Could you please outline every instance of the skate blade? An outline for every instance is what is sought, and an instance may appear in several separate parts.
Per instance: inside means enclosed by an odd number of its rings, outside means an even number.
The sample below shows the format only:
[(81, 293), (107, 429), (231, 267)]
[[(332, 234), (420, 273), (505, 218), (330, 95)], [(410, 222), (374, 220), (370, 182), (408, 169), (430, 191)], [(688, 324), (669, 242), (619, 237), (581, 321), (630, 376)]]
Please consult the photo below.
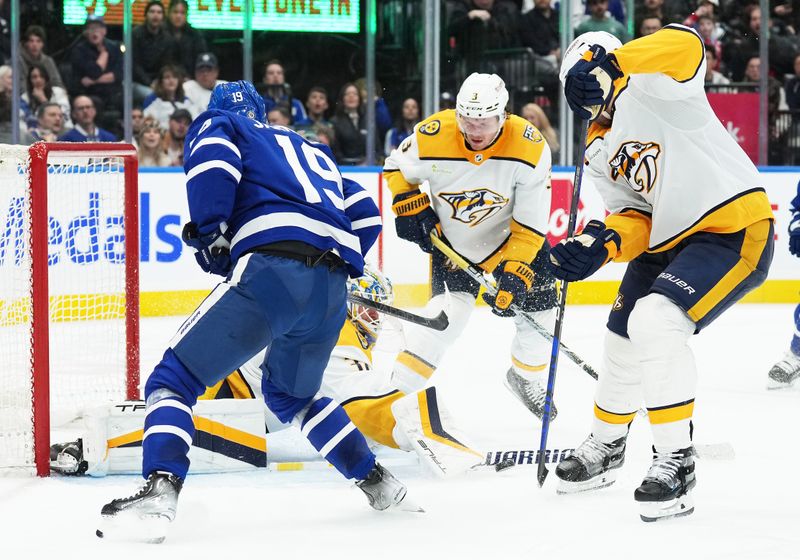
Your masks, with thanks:
[(678, 498), (664, 502), (640, 502), (640, 518), (645, 522), (655, 522), (689, 515), (693, 513), (694, 509), (693, 499), (690, 494), (686, 494)]
[(136, 542), (154, 544), (160, 544), (165, 540), (170, 522), (168, 518), (161, 516), (148, 516), (140, 517), (134, 514), (121, 514), (112, 517), (106, 516), (101, 517), (100, 528), (96, 530), (96, 536), (103, 539), (116, 542)]
[(793, 380), (789, 382), (784, 382), (778, 381), (768, 377), (766, 385), (766, 389), (771, 391), (774, 390), (779, 390), (792, 388), (796, 380)]
[(614, 469), (589, 480), (577, 482), (567, 481), (559, 479), (559, 485), (556, 490), (556, 493), (562, 495), (579, 493), (602, 489), (611, 486), (616, 480), (616, 473)]
[(406, 497), (398, 504), (389, 507), (387, 511), (395, 511), (411, 513), (425, 513), (424, 509), (416, 503)]

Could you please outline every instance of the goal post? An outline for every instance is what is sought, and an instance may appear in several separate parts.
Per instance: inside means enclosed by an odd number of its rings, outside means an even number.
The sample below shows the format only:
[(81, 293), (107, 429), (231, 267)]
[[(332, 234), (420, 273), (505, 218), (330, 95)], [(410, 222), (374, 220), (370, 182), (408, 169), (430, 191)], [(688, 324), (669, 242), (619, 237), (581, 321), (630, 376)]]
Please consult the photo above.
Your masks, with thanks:
[(0, 146), (0, 213), (0, 277), (0, 361), (6, 365), (0, 372), (0, 469), (31, 471), (41, 476), (48, 476), (51, 429), (78, 416), (86, 408), (121, 399), (139, 398), (139, 253), (138, 166), (135, 148), (131, 144), (40, 142), (30, 146)]

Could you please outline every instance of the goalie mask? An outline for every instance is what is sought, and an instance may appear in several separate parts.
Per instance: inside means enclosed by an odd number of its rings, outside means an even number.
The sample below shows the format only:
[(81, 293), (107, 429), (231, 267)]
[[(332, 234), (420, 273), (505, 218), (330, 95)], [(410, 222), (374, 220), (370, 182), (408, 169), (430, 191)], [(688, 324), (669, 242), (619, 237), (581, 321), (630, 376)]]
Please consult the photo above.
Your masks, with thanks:
[[(347, 284), (349, 293), (380, 303), (391, 305), (393, 301), (393, 290), (391, 282), (382, 274), (365, 266), (364, 275), (358, 278), (349, 280)], [(382, 325), (383, 315), (375, 309), (367, 307), (348, 301), (348, 317), (354, 324), (360, 335), (364, 337), (370, 347), (376, 343)]]
[(495, 74), (488, 74), (472, 73), (463, 83), (456, 97), (456, 118), (460, 130), (473, 150), (482, 150), (489, 146), (499, 135), (506, 117), (505, 109), (509, 99), (509, 95), (503, 80)]
[(264, 100), (258, 93), (252, 83), (242, 80), (219, 84), (213, 89), (207, 109), (217, 109), (235, 113), (262, 123), (266, 123), (266, 112)]

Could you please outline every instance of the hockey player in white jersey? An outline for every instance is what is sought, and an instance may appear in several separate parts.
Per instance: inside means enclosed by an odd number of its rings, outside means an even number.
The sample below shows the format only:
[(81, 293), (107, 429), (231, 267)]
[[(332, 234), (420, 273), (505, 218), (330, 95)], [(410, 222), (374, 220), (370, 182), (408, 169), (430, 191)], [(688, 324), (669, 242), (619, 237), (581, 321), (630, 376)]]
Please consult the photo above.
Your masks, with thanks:
[[(774, 364), (768, 373), (768, 379), (767, 388), (772, 389), (779, 389), (791, 387), (800, 376), (800, 304), (798, 304), (794, 311), (795, 330), (790, 345), (783, 358)], [(787, 232), (789, 236), (789, 251), (796, 257), (800, 257), (800, 182), (798, 182), (796, 195), (791, 204), (792, 214)]]
[[(434, 333), (408, 329), (406, 349), (400, 353), (394, 366), (393, 381), (402, 390), (412, 392), (424, 386), (442, 359), (446, 350), (463, 331), (479, 293), (479, 284), (452, 264), (438, 251), (433, 250), (429, 235), (436, 228), (457, 252), (496, 277), (498, 297), (483, 296), (495, 314), (506, 317), (516, 314), (509, 308), (513, 303), (532, 313), (539, 323), (552, 331), (556, 301), (555, 281), (546, 263), (549, 246), (545, 238), (550, 214), (551, 151), (541, 133), (523, 118), (505, 113), (509, 95), (500, 76), (474, 73), (465, 80), (457, 95), (456, 109), (434, 113), (416, 126), (414, 133), (389, 155), (384, 166), (384, 178), (394, 197), (395, 226), (399, 237), (415, 243), (432, 256), (431, 298), (426, 311), (435, 314), (445, 306), (445, 290), (450, 291), (447, 311), (450, 325), (445, 331)], [(506, 386), (540, 419), (544, 412), (544, 374), (549, 360), (550, 344), (523, 318), (515, 315), (516, 334), (511, 347), (511, 366), (505, 375)]]
[(704, 92), (705, 59), (703, 41), (695, 31), (680, 25), (669, 25), (653, 34), (622, 45), (608, 33), (594, 32), (578, 36), (565, 53), (560, 72), (567, 102), (580, 118), (595, 118), (589, 129), (585, 155), (586, 175), (599, 189), (610, 215), (602, 222), (593, 220), (573, 238), (564, 241), (550, 251), (556, 277), (571, 281), (584, 280), (610, 260), (629, 263), (608, 320), (603, 371), (595, 392), (594, 417), (590, 437), (556, 468), (561, 492), (575, 492), (610, 485), (623, 462), (628, 428), (644, 400), (653, 434), (653, 462), (635, 495), (644, 522), (690, 514), (694, 508), (690, 492), (695, 485), (692, 422), (697, 372), (688, 340), (765, 279), (773, 254), (773, 213), (755, 167), (714, 115)]
[[(408, 396), (390, 386), (388, 374), (374, 370), (372, 352), (382, 329), (383, 315), (374, 309), (350, 302), (347, 317), (324, 372), (320, 393), (341, 403), (353, 423), (369, 439), (387, 447), (416, 452), (423, 466), (435, 476), (444, 477), (463, 473), (481, 463), (484, 454), (465, 444), (466, 438), (460, 434), (434, 386)], [(283, 423), (265, 407), (261, 397), (263, 351), (204, 393), (193, 410), (196, 430), (190, 455), (193, 472), (224, 472), (263, 467), (275, 461), (294, 461), (298, 456), (312, 458), (313, 451), (291, 425)], [(90, 411), (84, 416), (80, 440), (51, 446), (51, 469), (62, 474), (101, 476), (136, 472), (141, 468), (142, 430), (146, 413), (142, 401), (129, 401)], [(393, 298), (392, 285), (382, 274), (365, 266), (365, 276), (347, 282), (350, 293), (390, 306)]]

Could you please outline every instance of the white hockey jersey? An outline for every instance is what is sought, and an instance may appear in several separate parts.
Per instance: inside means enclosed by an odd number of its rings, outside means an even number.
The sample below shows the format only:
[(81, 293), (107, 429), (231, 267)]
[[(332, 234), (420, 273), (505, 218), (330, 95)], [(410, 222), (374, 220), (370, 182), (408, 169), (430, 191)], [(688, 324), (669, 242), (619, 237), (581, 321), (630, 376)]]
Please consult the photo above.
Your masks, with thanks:
[(605, 224), (619, 232), (622, 238), (621, 250), (614, 260), (629, 261), (645, 251), (656, 252), (670, 249), (686, 237), (698, 231), (733, 233), (761, 220), (774, 218), (756, 168), (718, 119), (709, 104), (704, 90), (705, 54), (702, 38), (692, 29), (679, 25), (668, 25), (654, 34), (630, 42), (613, 52), (625, 76), (616, 81), (612, 123), (607, 128), (596, 122), (590, 127), (586, 153), (587, 174), (598, 188), (610, 213)]
[(551, 194), (550, 188), (551, 152), (541, 133), (532, 125), (520, 117), (512, 115), (505, 121), (502, 131), (494, 143), (483, 151), (474, 151), (468, 148), (458, 127), (454, 110), (445, 110), (430, 116), (415, 127), (415, 132), (390, 154), (384, 165), (384, 177), (394, 196), (427, 185), (433, 208), (440, 220), (443, 234), (458, 252), (490, 272), (503, 260), (515, 260), (530, 263), (543, 244), (550, 214)]

